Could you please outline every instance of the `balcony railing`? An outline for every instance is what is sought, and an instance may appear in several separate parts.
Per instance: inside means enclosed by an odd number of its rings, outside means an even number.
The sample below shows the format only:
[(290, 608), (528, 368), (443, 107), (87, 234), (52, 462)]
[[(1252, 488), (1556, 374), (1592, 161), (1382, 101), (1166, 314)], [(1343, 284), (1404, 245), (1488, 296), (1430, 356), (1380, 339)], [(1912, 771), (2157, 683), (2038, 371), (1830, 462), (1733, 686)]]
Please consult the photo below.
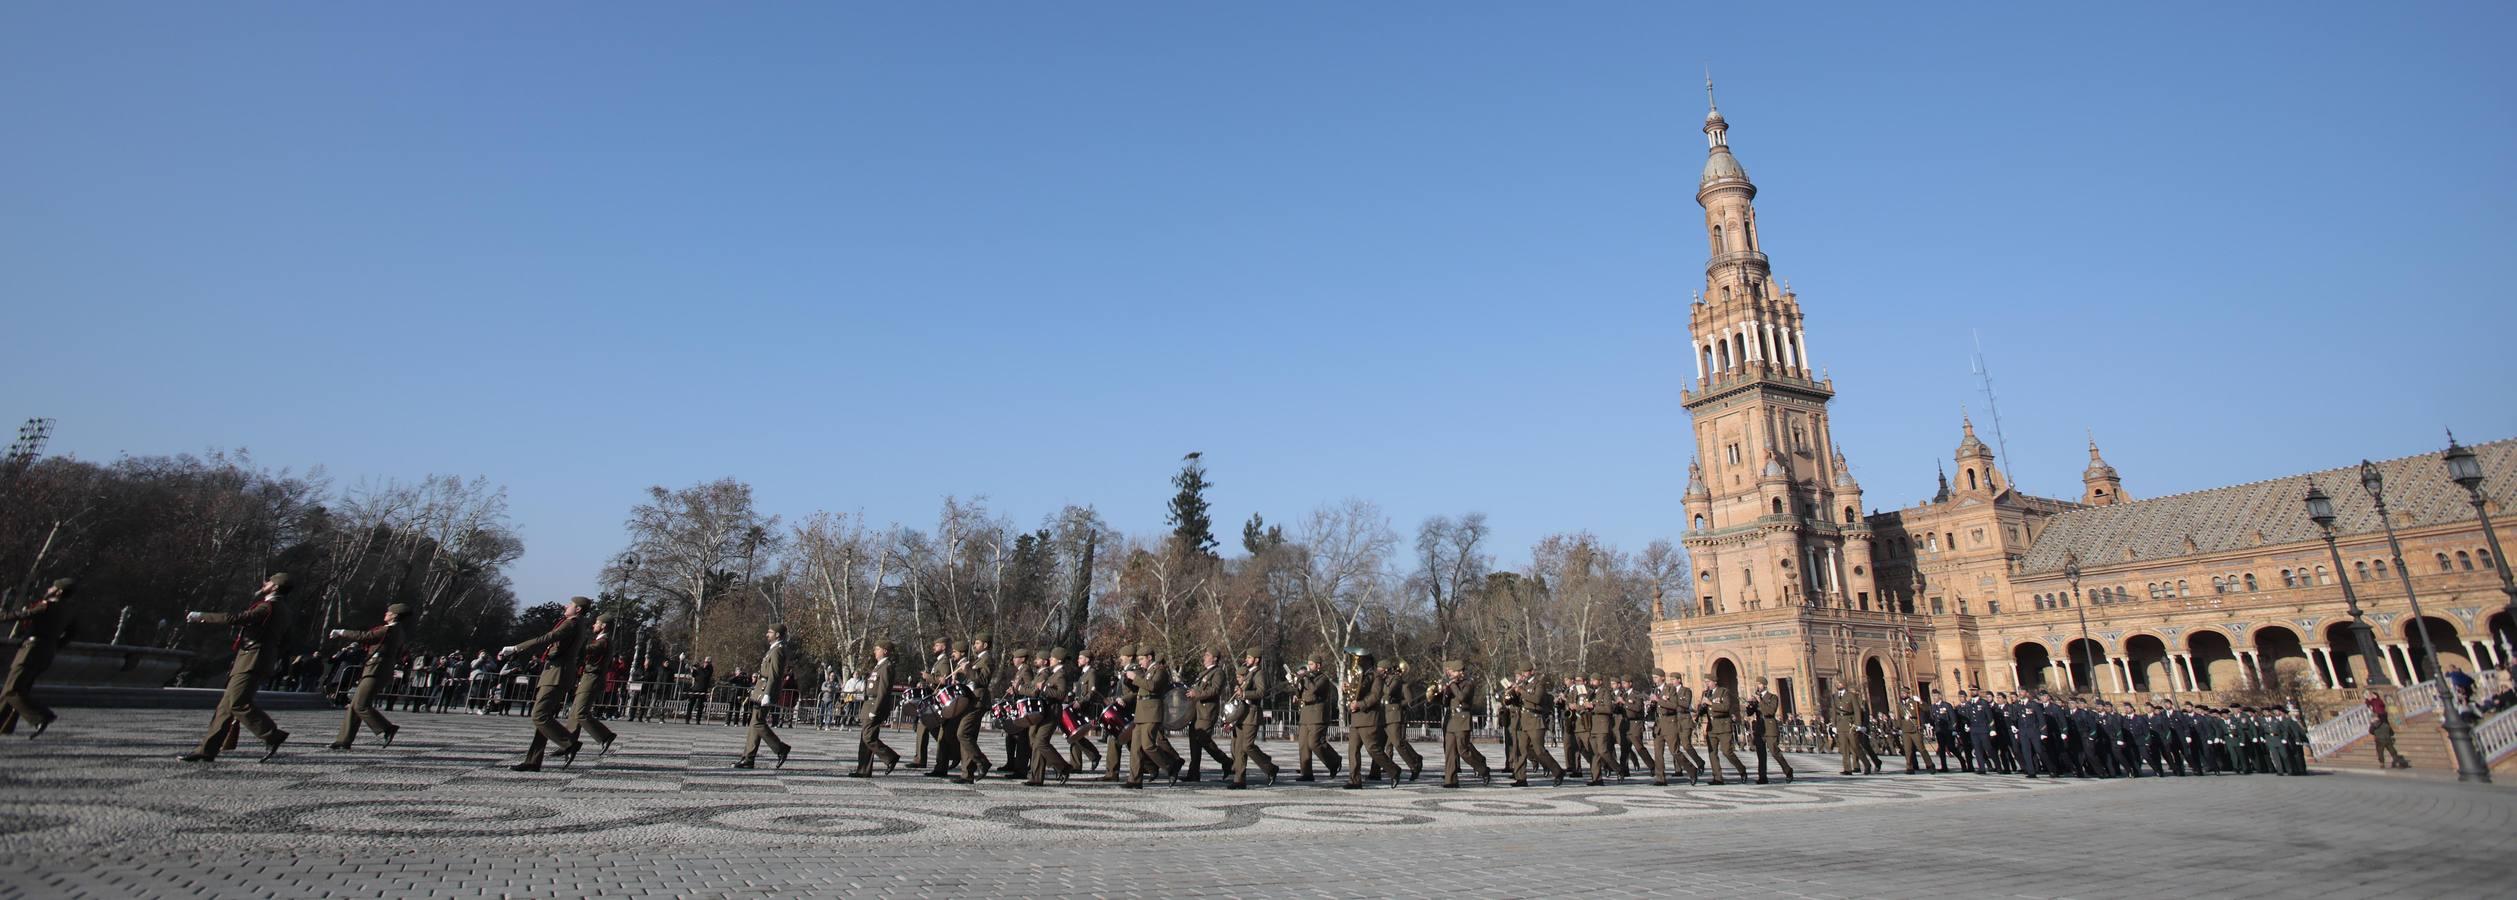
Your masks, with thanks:
[(1767, 256), (1760, 251), (1750, 250), (1741, 250), (1715, 254), (1708, 259), (1707, 268), (1708, 272), (1727, 265), (1752, 262), (1760, 266), (1769, 265)]

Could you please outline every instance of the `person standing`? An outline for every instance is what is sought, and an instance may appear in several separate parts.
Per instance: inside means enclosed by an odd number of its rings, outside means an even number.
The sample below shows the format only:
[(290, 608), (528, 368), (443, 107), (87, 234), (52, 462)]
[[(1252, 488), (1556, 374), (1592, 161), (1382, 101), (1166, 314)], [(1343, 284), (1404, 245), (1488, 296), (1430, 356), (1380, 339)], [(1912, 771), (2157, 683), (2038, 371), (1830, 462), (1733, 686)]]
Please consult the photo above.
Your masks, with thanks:
[(1839, 684), (1831, 707), (1837, 732), (1837, 746), (1841, 759), (1840, 775), (1851, 776), (1862, 766), (1861, 758), (1864, 751), (1860, 744), (1866, 730), (1862, 724), (1860, 702), (1850, 693), (1848, 685)]
[(347, 712), (339, 733), (329, 749), (339, 751), (350, 750), (362, 723), (381, 736), (383, 746), (389, 748), (399, 730), (374, 707), (374, 700), (387, 675), (388, 661), (401, 657), (404, 640), (399, 623), (408, 610), (405, 604), (395, 603), (386, 608), (383, 624), (362, 632), (336, 628), (328, 636), (334, 639), (351, 639), (354, 644), (366, 647), (369, 652), (348, 699)]
[(1756, 738), (1761, 746), (1758, 784), (1767, 784), (1763, 759), (1769, 755), (1780, 769), (1788, 785), (1796, 780), (1796, 773), (1784, 751), (1781, 731), (1785, 711), (1782, 698), (1770, 689), (1766, 678), (1760, 677), (1755, 680), (1754, 701), (1764, 712), (1763, 720), (1757, 724)]
[(972, 638), (970, 654), (962, 658), (957, 668), (957, 679), (969, 692), (969, 709), (953, 723), (963, 775), (953, 779), (954, 783), (969, 784), (986, 776), (992, 766), (980, 743), (981, 727), (995, 697), (998, 678), (990, 636), (984, 633)]
[(1344, 789), (1363, 789), (1367, 755), (1374, 773), (1387, 772), (1390, 786), (1397, 787), (1399, 770), (1397, 764), (1389, 757), (1386, 745), (1386, 734), (1383, 730), (1382, 679), (1373, 655), (1367, 651), (1355, 653), (1355, 671), (1344, 692), (1348, 731), (1348, 779)]
[[(1383, 720), (1383, 742), (1393, 760), (1404, 762), (1407, 767), (1406, 779), (1411, 783), (1419, 779), (1424, 762), (1419, 752), (1413, 747), (1406, 734), (1406, 663), (1402, 660), (1382, 663), (1379, 669), (1381, 683)], [(1397, 773), (1393, 771), (1392, 777), (1395, 782)]]
[(1968, 753), (1969, 744), (1962, 736), (1963, 725), (1957, 707), (1950, 702), (1944, 690), (1934, 690), (1931, 711), (1932, 735), (1935, 747), (1934, 760), (1934, 772), (1944, 773), (1948, 771), (1947, 764), (1953, 752), (1957, 757), (1963, 772), (1972, 772), (1973, 768)]
[(1182, 781), (1200, 782), (1202, 763), (1211, 757), (1219, 768), (1232, 766), (1231, 758), (1216, 744), (1213, 736), (1217, 725), (1217, 719), (1230, 678), (1219, 650), (1209, 649), (1202, 654), (1203, 669), (1187, 690), (1187, 696), (1192, 706), (1188, 734), (1189, 750), (1186, 773)]
[(1109, 678), (1108, 667), (1094, 663), (1087, 651), (1078, 651), (1070, 690), (1068, 708), (1078, 720), (1078, 726), (1067, 732), (1067, 760), (1083, 769), (1099, 768), (1102, 753), (1091, 743), (1090, 735), (1102, 707)]
[[(1006, 705), (1031, 695), (1033, 683), (1041, 667), (1034, 665), (1035, 656), (1032, 651), (1016, 648), (1008, 651), (1003, 673), (998, 676), (992, 694), (998, 698), (997, 705)], [(1030, 770), (1030, 737), (1028, 728), (1014, 723), (1010, 717), (995, 719), (1001, 734), (1005, 763), (994, 769), (995, 773), (1008, 777), (1027, 776)], [(1035, 657), (1045, 663), (1046, 655), (1044, 650)]]
[(1467, 677), (1465, 661), (1452, 659), (1443, 662), (1443, 679), (1430, 687), (1428, 696), (1441, 712), (1444, 741), (1444, 763), (1442, 787), (1453, 789), (1460, 787), (1459, 776), (1463, 764), (1473, 769), (1482, 784), (1491, 784), (1491, 772), (1486, 760), (1475, 746), (1473, 733), (1477, 702), (1474, 683)]
[(1030, 745), (1029, 785), (1043, 786), (1047, 771), (1055, 769), (1063, 785), (1078, 767), (1056, 750), (1055, 741), (1058, 734), (1060, 712), (1072, 693), (1077, 675), (1068, 659), (1068, 651), (1062, 647), (1053, 647), (1039, 654), (1036, 661), (1038, 668), (1032, 683), (1032, 695), (1037, 707), (1027, 716)]
[(790, 654), (786, 640), (787, 628), (782, 624), (771, 624), (764, 631), (766, 646), (751, 688), (743, 702), (750, 707), (749, 729), (742, 754), (731, 767), (742, 769), (754, 769), (757, 752), (765, 742), (778, 760), (772, 768), (783, 768), (792, 748), (775, 733), (772, 723), (780, 678), (789, 669)]
[(1697, 783), (1701, 773), (1701, 763), (1694, 757), (1690, 747), (1694, 727), (1693, 692), (1683, 686), (1683, 681), (1667, 671), (1658, 672), (1660, 684), (1648, 700), (1654, 717), (1655, 737), (1653, 777), (1655, 786), (1666, 786), (1668, 769), (1683, 768), (1691, 785)]
[(564, 607), (562, 619), (543, 635), (502, 649), (499, 657), (510, 660), (538, 651), (542, 669), (536, 680), (530, 710), (534, 733), (523, 761), (509, 768), (515, 772), (539, 772), (546, 749), (553, 748), (571, 766), (582, 745), (558, 720), (570, 686), (575, 683), (586, 634), (584, 614), (592, 604), (588, 597), (572, 597)]
[(1647, 771), (1658, 773), (1662, 771), (1662, 765), (1654, 753), (1647, 731), (1652, 715), (1645, 688), (1650, 685), (1638, 686), (1634, 678), (1622, 677), (1617, 680), (1620, 722), (1621, 759), (1629, 758)]
[(1340, 756), (1326, 739), (1331, 699), (1334, 695), (1334, 683), (1328, 679), (1318, 658), (1306, 660), (1305, 668), (1297, 675), (1292, 690), (1297, 702), (1297, 782), (1314, 781), (1312, 766), (1315, 756), (1324, 765), (1328, 777), (1335, 778), (1340, 770)]
[(2391, 723), (2386, 702), (2376, 691), (2367, 691), (2364, 702), (2371, 714), (2369, 730), (2374, 746), (2377, 760), (2381, 768), (2409, 768), (2409, 764), (2397, 749), (2395, 728)]
[(1182, 761), (1169, 744), (1164, 711), (1165, 700), (1172, 686), (1172, 678), (1168, 668), (1152, 647), (1137, 647), (1130, 654), (1138, 659), (1139, 667), (1130, 683), (1129, 694), (1134, 706), (1131, 747), (1136, 762), (1122, 787), (1141, 790), (1145, 779), (1152, 770), (1159, 769), (1174, 783), (1178, 780)]
[(607, 755), (618, 736), (595, 716), (593, 708), (610, 668), (613, 615), (606, 613), (593, 618), (591, 633), (581, 654), (581, 671), (566, 714), (573, 741), (590, 730), (599, 746), (598, 756)]
[(1916, 697), (1910, 687), (1900, 691), (1897, 723), (1898, 745), (1905, 758), (1906, 767), (1905, 774), (1917, 774), (1919, 765), (1927, 759), (1922, 745), (1924, 708), (1922, 701)]
[(1726, 760), (1743, 782), (1748, 780), (1747, 767), (1737, 754), (1735, 747), (1736, 730), (1741, 711), (1740, 701), (1732, 689), (1722, 685), (1708, 672), (1708, 684), (1701, 696), (1701, 714), (1704, 719), (1708, 746), (1707, 761), (1711, 776), (1706, 783), (1723, 786), (1723, 764)]
[(684, 719), (686, 724), (704, 723), (706, 715), (706, 708), (715, 684), (715, 669), (713, 657), (709, 656), (702, 659), (689, 673), (690, 680), (685, 693), (685, 710)]
[(865, 697), (862, 704), (856, 768), (848, 773), (849, 777), (872, 777), (872, 761), (882, 759), (885, 768), (884, 774), (890, 774), (899, 764), (899, 755), (881, 740), (881, 727), (895, 709), (897, 677), (895, 670), (894, 644), (888, 640), (874, 642), (872, 660), (863, 674)]
[(1524, 667), (1516, 679), (1505, 687), (1502, 701), (1514, 710), (1513, 727), (1507, 738), (1519, 748), (1510, 768), (1513, 787), (1528, 787), (1526, 771), (1533, 762), (1550, 772), (1554, 786), (1561, 786), (1566, 775), (1565, 770), (1545, 747), (1546, 724), (1550, 711), (1545, 682), (1532, 667)]
[(12, 661), (5, 683), (0, 683), (0, 703), (15, 720), (32, 723), (29, 740), (39, 737), (58, 717), (53, 710), (34, 698), (32, 689), (37, 679), (47, 671), (67, 633), (70, 617), (68, 601), (76, 592), (77, 582), (71, 578), (60, 578), (51, 584), (44, 595), (23, 609), (0, 615), (0, 623), (19, 623), (20, 646)]
[(209, 733), (195, 751), (178, 758), (187, 762), (212, 762), (230, 738), (229, 728), (240, 724), (266, 743), (264, 762), (275, 756), (289, 735), (253, 703), (263, 676), (262, 665), (268, 645), (284, 632), (278, 601), (291, 590), (289, 575), (275, 572), (262, 583), (254, 600), (245, 610), (232, 614), (193, 611), (186, 614), (189, 623), (231, 626), (234, 657), (225, 691), (215, 711)]
[[(1615, 703), (1612, 690), (1598, 673), (1590, 673), (1584, 681), (1580, 712), (1577, 726), (1585, 729), (1585, 745), (1591, 757), (1590, 777), (1587, 784), (1594, 786), (1603, 785), (1611, 770), (1619, 765), (1616, 743)], [(1626, 775), (1622, 771), (1617, 774), (1622, 779)]]
[(1256, 647), (1245, 650), (1240, 671), (1232, 689), (1239, 706), (1234, 714), (1223, 717), (1222, 726), (1231, 730), (1233, 751), (1226, 788), (1239, 790), (1247, 787), (1246, 773), (1250, 764), (1255, 762), (1264, 772), (1269, 786), (1276, 784), (1279, 768), (1257, 744), (1263, 721), (1262, 709), (1267, 694), (1261, 654)]
[[(949, 752), (945, 749), (954, 739), (936, 726), (942, 724), (940, 719), (931, 723), (932, 715), (922, 715), (913, 724), (914, 757), (911, 763), (912, 768), (925, 769), (928, 765), (930, 741), (935, 747), (936, 755), (940, 758)], [(940, 688), (949, 679), (955, 654), (951, 652), (951, 644), (939, 636), (932, 643), (922, 680), (929, 689)], [(935, 767), (939, 771), (945, 767), (940, 764)], [(935, 702), (943, 701), (939, 695)]]

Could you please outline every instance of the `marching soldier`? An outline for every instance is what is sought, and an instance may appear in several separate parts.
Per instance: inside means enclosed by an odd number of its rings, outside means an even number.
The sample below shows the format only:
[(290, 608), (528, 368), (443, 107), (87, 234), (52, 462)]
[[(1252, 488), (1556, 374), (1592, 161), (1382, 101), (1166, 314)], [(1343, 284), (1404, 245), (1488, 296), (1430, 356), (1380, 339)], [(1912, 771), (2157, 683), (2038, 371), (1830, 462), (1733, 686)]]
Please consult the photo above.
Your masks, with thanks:
[(1382, 663), (1380, 670), (1382, 680), (1383, 700), (1382, 705), (1384, 742), (1392, 758), (1408, 765), (1407, 781), (1413, 782), (1419, 779), (1423, 766), (1423, 759), (1406, 735), (1405, 711), (1407, 700), (1405, 685), (1406, 662), (1400, 661)]
[(743, 752), (732, 768), (754, 769), (756, 753), (765, 742), (777, 758), (776, 768), (782, 768), (792, 748), (777, 736), (771, 724), (778, 684), (785, 673), (790, 659), (786, 643), (787, 628), (782, 623), (767, 626), (764, 635), (767, 646), (758, 666), (754, 686), (745, 701), (751, 708), (750, 726)]
[(1620, 729), (1621, 758), (1630, 757), (1648, 771), (1661, 772), (1662, 766), (1655, 755), (1647, 733), (1647, 727), (1652, 718), (1645, 690), (1637, 685), (1632, 677), (1620, 677), (1617, 683), (1619, 694), (1618, 712), (1622, 723)]
[(1101, 761), (1101, 753), (1091, 741), (1089, 736), (1102, 704), (1108, 678), (1108, 667), (1094, 663), (1087, 652), (1077, 651), (1076, 664), (1070, 684), (1070, 704), (1084, 723), (1066, 735), (1068, 748), (1066, 758), (1080, 768), (1097, 768)]
[(567, 686), (575, 682), (585, 637), (583, 617), (592, 601), (581, 596), (571, 598), (564, 607), (562, 619), (546, 634), (500, 650), (499, 657), (503, 659), (522, 653), (539, 651), (543, 665), (531, 704), (531, 718), (535, 731), (523, 762), (510, 767), (512, 771), (531, 772), (540, 770), (546, 749), (555, 745), (566, 766), (572, 764), (581, 747), (580, 742), (558, 722), (562, 704), (567, 698)]
[(958, 661), (955, 679), (970, 691), (969, 708), (953, 724), (963, 775), (953, 779), (953, 783), (968, 784), (985, 777), (992, 765), (980, 745), (980, 731), (995, 696), (997, 674), (989, 635), (983, 633), (971, 639), (969, 654)]
[(1868, 729), (1863, 725), (1861, 702), (1850, 693), (1848, 685), (1839, 684), (1833, 703), (1834, 723), (1837, 729), (1837, 743), (1842, 762), (1842, 775), (1854, 775), (1858, 771), (1867, 767), (1866, 750), (1860, 745)]
[(1443, 661), (1444, 679), (1428, 688), (1428, 698), (1438, 704), (1443, 716), (1444, 752), (1444, 788), (1458, 789), (1460, 769), (1464, 763), (1475, 771), (1482, 784), (1491, 785), (1491, 772), (1484, 757), (1475, 747), (1473, 738), (1474, 718), (1477, 711), (1474, 683), (1466, 676), (1464, 661), (1454, 659)]
[(1708, 685), (1702, 695), (1700, 707), (1705, 718), (1708, 744), (1707, 758), (1711, 774), (1708, 784), (1724, 785), (1722, 764), (1726, 760), (1736, 772), (1739, 780), (1748, 781), (1747, 768), (1735, 752), (1735, 730), (1740, 714), (1739, 700), (1732, 690), (1721, 685), (1708, 673)]
[[(1116, 650), (1116, 667), (1103, 689), (1102, 699), (1109, 705), (1117, 706), (1132, 716), (1135, 707), (1134, 680), (1139, 663), (1136, 647), (1129, 645)], [(1105, 771), (1099, 780), (1115, 782), (1124, 780), (1125, 760), (1133, 745), (1134, 735), (1132, 727), (1116, 731), (1116, 726), (1105, 721), (1101, 726), (1105, 734), (1107, 751)]]
[(1754, 701), (1763, 714), (1757, 726), (1755, 739), (1759, 742), (1760, 765), (1757, 783), (1768, 784), (1764, 760), (1768, 756), (1778, 765), (1788, 784), (1795, 782), (1796, 773), (1782, 746), (1782, 728), (1785, 712), (1782, 697), (1769, 689), (1766, 677), (1755, 678)]
[(1317, 658), (1306, 660), (1305, 668), (1296, 676), (1292, 691), (1297, 701), (1297, 781), (1306, 782), (1313, 781), (1312, 762), (1315, 755), (1326, 768), (1328, 777), (1335, 778), (1340, 770), (1340, 756), (1326, 739), (1330, 702), (1335, 690), (1334, 682), (1328, 678)]
[(1931, 708), (1931, 722), (1935, 747), (1935, 772), (1945, 773), (1950, 756), (1954, 753), (1961, 765), (1961, 771), (1972, 772), (1973, 766), (1967, 752), (1968, 745), (1960, 735), (1962, 726), (1957, 707), (1950, 702), (1944, 690), (1934, 690), (1933, 695), (1934, 702)]
[(1187, 757), (1187, 770), (1182, 780), (1192, 782), (1200, 781), (1203, 761), (1211, 757), (1219, 768), (1231, 766), (1231, 759), (1216, 743), (1213, 736), (1229, 678), (1220, 651), (1209, 649), (1202, 654), (1203, 668), (1186, 693), (1192, 705), (1188, 733), (1189, 753)]
[(899, 755), (881, 740), (881, 727), (894, 711), (897, 701), (894, 644), (887, 639), (873, 644), (873, 659), (865, 671), (857, 767), (848, 773), (849, 777), (871, 778), (873, 760), (883, 760), (885, 774), (890, 774), (899, 764)]
[(328, 636), (334, 639), (346, 638), (367, 648), (368, 652), (357, 683), (350, 695), (344, 722), (336, 739), (328, 748), (335, 751), (349, 751), (362, 723), (382, 736), (382, 745), (389, 748), (399, 729), (374, 708), (373, 699), (388, 678), (392, 661), (400, 659), (404, 641), (397, 623), (407, 611), (407, 605), (396, 603), (387, 608), (383, 623), (368, 631), (356, 632), (345, 629), (333, 629)]
[(0, 623), (22, 623), (19, 648), (13, 660), (4, 685), (0, 685), (0, 702), (15, 719), (33, 723), (30, 740), (40, 736), (57, 717), (51, 709), (34, 698), (30, 692), (36, 680), (48, 669), (65, 637), (70, 621), (68, 600), (76, 591), (76, 579), (62, 578), (53, 582), (42, 597), (23, 609), (0, 615)]
[[(927, 717), (922, 716), (912, 724), (915, 749), (911, 767), (922, 769), (928, 766), (929, 745), (931, 741), (936, 745), (939, 759), (949, 753), (944, 748), (951, 743), (951, 737), (930, 726)], [(926, 666), (921, 675), (922, 681), (930, 688), (942, 685), (950, 670), (953, 655), (950, 643), (941, 637), (933, 641)]]
[(1140, 660), (1140, 670), (1135, 677), (1132, 690), (1135, 708), (1134, 733), (1132, 747), (1136, 760), (1130, 779), (1122, 785), (1128, 788), (1140, 788), (1150, 768), (1160, 768), (1169, 780), (1178, 782), (1183, 761), (1169, 743), (1164, 712), (1165, 700), (1172, 686), (1172, 678), (1168, 668), (1151, 647), (1143, 647), (1135, 654)]
[(1220, 724), (1232, 730), (1233, 757), (1229, 767), (1228, 789), (1245, 789), (1247, 766), (1254, 761), (1264, 771), (1269, 785), (1276, 784), (1279, 768), (1265, 752), (1256, 746), (1262, 721), (1261, 708), (1266, 698), (1262, 653), (1254, 647), (1245, 650), (1238, 680), (1233, 689), (1240, 705), (1236, 716), (1229, 717)]
[(1037, 668), (1029, 687), (1029, 696), (1038, 703), (1037, 709), (1026, 715), (1029, 746), (1028, 785), (1043, 786), (1048, 771), (1055, 769), (1063, 785), (1077, 768), (1054, 748), (1059, 712), (1072, 692), (1075, 674), (1067, 659), (1065, 648), (1052, 648), (1036, 655)]
[(1907, 774), (1916, 774), (1920, 763), (1925, 759), (1925, 752), (1922, 747), (1923, 719), (1924, 706), (1910, 688), (1901, 690), (1901, 696), (1898, 706), (1898, 728), (1899, 746), (1905, 757)]
[(1696, 784), (1701, 773), (1701, 763), (1695, 759), (1689, 746), (1695, 725), (1692, 692), (1683, 686), (1683, 681), (1667, 671), (1657, 673), (1661, 683), (1648, 700), (1655, 721), (1656, 737), (1652, 760), (1655, 785), (1666, 786), (1668, 768), (1684, 768), (1690, 784)]
[(1356, 653), (1356, 670), (1346, 689), (1346, 701), (1350, 765), (1345, 789), (1361, 789), (1364, 785), (1366, 755), (1370, 757), (1373, 773), (1388, 772), (1391, 787), (1397, 787), (1399, 769), (1388, 753), (1385, 733), (1382, 729), (1384, 722), (1382, 679), (1371, 654), (1366, 651)]
[[(1011, 699), (1029, 696), (1036, 674), (1033, 652), (1025, 649), (1013, 649), (1007, 655), (1006, 673), (997, 679), (995, 696)], [(999, 721), (1006, 762), (993, 771), (1009, 777), (1018, 774), (1027, 776), (1030, 770), (1030, 738), (1028, 728), (1015, 725), (1007, 721)], [(1036, 656), (1039, 661), (1045, 663), (1046, 655), (1044, 650)]]
[(598, 744), (598, 756), (607, 755), (618, 736), (592, 713), (595, 700), (600, 697), (611, 659), (612, 615), (607, 613), (593, 618), (591, 633), (581, 657), (580, 673), (567, 712), (571, 734), (581, 741), (586, 732), (591, 732)]
[[(1593, 673), (1587, 677), (1581, 718), (1577, 720), (1586, 730), (1586, 744), (1592, 756), (1591, 777), (1587, 783), (1594, 786), (1602, 785), (1611, 768), (1621, 765), (1615, 745), (1618, 732), (1613, 693), (1599, 674)], [(1628, 774), (1621, 770), (1618, 774), (1621, 780)]]
[(1517, 678), (1505, 688), (1503, 701), (1515, 710), (1514, 729), (1507, 738), (1519, 748), (1511, 768), (1512, 786), (1527, 787), (1526, 770), (1531, 763), (1537, 763), (1551, 774), (1554, 786), (1562, 786), (1566, 772), (1547, 750), (1545, 743), (1546, 722), (1550, 712), (1545, 683), (1532, 668), (1525, 667)]
[(263, 652), (283, 630), (277, 601), (291, 589), (287, 573), (272, 573), (261, 586), (253, 602), (244, 611), (233, 614), (189, 612), (185, 620), (190, 623), (231, 626), (236, 657), (231, 665), (227, 687), (215, 712), (209, 733), (195, 752), (178, 757), (185, 762), (213, 761), (230, 737), (229, 728), (239, 722), (267, 744), (264, 762), (274, 757), (289, 735), (254, 704), (262, 674)]
[(1587, 767), (1583, 764), (1594, 755), (1587, 741), (1589, 728), (1583, 719), (1586, 715), (1588, 689), (1585, 679), (1578, 675), (1567, 675), (1561, 683), (1553, 705), (1559, 731), (1564, 737), (1565, 755), (1564, 764), (1569, 776), (1584, 777)]

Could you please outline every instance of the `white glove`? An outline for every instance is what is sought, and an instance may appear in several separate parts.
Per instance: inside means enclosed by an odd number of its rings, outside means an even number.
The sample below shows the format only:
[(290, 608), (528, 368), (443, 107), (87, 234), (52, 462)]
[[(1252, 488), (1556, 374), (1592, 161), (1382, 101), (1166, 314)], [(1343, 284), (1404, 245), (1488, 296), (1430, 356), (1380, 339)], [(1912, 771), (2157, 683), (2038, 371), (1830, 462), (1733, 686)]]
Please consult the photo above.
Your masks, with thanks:
[(513, 654), (516, 649), (513, 645), (503, 647), (497, 655), (502, 659)]
[(205, 617), (204, 613), (195, 611), (186, 613), (186, 623), (199, 623), (203, 621)]
[(345, 629), (333, 629), (328, 633), (328, 637), (334, 639), (342, 638), (347, 636), (351, 633)]

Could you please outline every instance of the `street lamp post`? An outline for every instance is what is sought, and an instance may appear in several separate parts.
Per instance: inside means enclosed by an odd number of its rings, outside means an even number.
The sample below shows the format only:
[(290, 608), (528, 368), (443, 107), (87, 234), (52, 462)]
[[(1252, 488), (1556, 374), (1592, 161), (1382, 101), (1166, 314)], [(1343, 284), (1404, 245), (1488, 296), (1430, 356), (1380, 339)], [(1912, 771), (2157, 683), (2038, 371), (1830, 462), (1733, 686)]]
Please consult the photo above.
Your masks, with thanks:
[(2362, 687), (2381, 687), (2391, 685), (2371, 627), (2366, 620), (2339, 554), (2333, 527), (2336, 517), (2332, 500), (2311, 482), (2305, 500), (2311, 520), (2320, 528), (2331, 555), (2337, 579), (2341, 585), (2356, 642), (2367, 674), (2362, 680)]
[(2459, 780), (2488, 783), (2490, 779), (2488, 767), (2481, 759), (2474, 743), (2470, 724), (2465, 721), (2456, 707), (2411, 583), (2402, 556), (2398, 539), (2387, 512), (2383, 496), (2383, 478), (2373, 462), (2364, 460), (2360, 469), (2362, 485), (2371, 497), (2388, 539), (2391, 560), (2406, 592), (2406, 598), (2439, 699), (2441, 720), (2457, 762)]
[(2450, 432), (2450, 445), (2444, 456), (2450, 479), (2468, 490), (2470, 500), (2492, 554), (2492, 559), (2505, 599), (2504, 607), (2513, 628), (2517, 628), (2517, 579), (2512, 579), (2512, 572), (2487, 512), (2485, 498), (2481, 490), (2484, 476), (2481, 466), (2471, 450), (2457, 443)]
[(2078, 617), (2082, 641), (2084, 669), (2088, 680), (2087, 689), (2103, 696), (2103, 691), (2098, 682), (2093, 653), (2095, 646), (2090, 637), (2080, 590), (2081, 570), (2076, 552), (2067, 553), (2065, 574), (2070, 584), (2073, 607)]

